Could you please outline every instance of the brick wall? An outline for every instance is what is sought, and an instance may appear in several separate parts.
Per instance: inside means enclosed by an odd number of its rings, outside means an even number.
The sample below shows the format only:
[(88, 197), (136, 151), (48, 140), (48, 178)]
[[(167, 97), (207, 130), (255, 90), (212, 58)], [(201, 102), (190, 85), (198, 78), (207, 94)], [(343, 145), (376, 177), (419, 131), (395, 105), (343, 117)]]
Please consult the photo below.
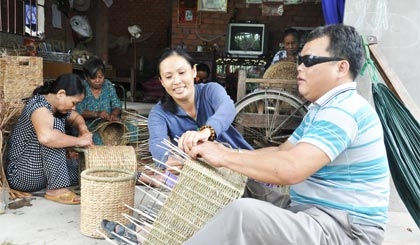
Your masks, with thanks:
[(282, 31), (289, 26), (315, 27), (324, 24), (322, 9), (321, 4), (312, 2), (294, 5), (284, 5), (284, 16), (262, 16), (261, 9), (259, 4), (246, 4), (244, 0), (229, 0), (227, 13), (204, 12), (198, 13), (199, 17), (198, 24), (182, 24), (178, 23), (178, 9), (176, 0), (172, 12), (172, 23), (173, 23), (171, 39), (171, 43), (173, 47), (184, 43), (189, 51), (195, 51), (197, 45), (201, 45), (203, 41), (210, 40), (210, 45), (217, 43), (220, 47), (224, 48), (226, 39), (227, 26), (236, 8), (236, 20), (251, 20), (266, 24), (268, 28), (269, 36), (268, 53), (275, 53), (278, 49), (278, 45), (282, 38)]
[[(109, 8), (109, 34), (117, 36), (129, 36), (127, 28), (128, 26), (136, 24), (141, 27), (143, 33), (153, 33), (151, 37), (143, 42), (137, 43), (136, 46), (137, 60), (143, 55), (149, 63), (154, 63), (161, 49), (170, 45), (170, 34), (168, 30), (170, 30), (171, 11), (172, 1), (170, 0), (162, 0), (158, 1), (152, 0), (120, 0), (118, 1), (114, 1), (113, 5)], [(114, 55), (110, 52), (110, 63), (116, 66), (125, 66), (133, 64), (134, 56), (134, 50), (133, 45), (130, 45), (128, 53), (125, 55)]]
[[(151, 63), (155, 63), (160, 50), (169, 46), (175, 47), (182, 44), (186, 45), (189, 51), (195, 51), (197, 45), (202, 45), (204, 41), (208, 41), (209, 45), (215, 44), (224, 49), (226, 38), (227, 25), (235, 10), (237, 11), (236, 16), (236, 20), (253, 20), (267, 24), (269, 35), (268, 52), (273, 55), (278, 49), (278, 44), (282, 37), (282, 31), (289, 26), (296, 26), (313, 27), (324, 24), (321, 4), (312, 2), (294, 5), (284, 5), (284, 16), (262, 16), (261, 9), (259, 4), (251, 4), (247, 5), (244, 0), (229, 0), (227, 13), (205, 12), (199, 12), (199, 23), (185, 24), (179, 22), (178, 18), (179, 4), (178, 0), (157, 1), (149, 0), (116, 0), (109, 10), (109, 33), (119, 36), (128, 34), (127, 29), (127, 25), (138, 24), (141, 26), (144, 33), (153, 32), (152, 37), (144, 42), (137, 44), (137, 58), (144, 56)], [(127, 55), (122, 56), (118, 56), (110, 54), (110, 64), (124, 66), (133, 64), (133, 48), (131, 47)]]
[[(153, 70), (159, 52), (165, 47), (170, 46), (174, 47), (183, 43), (187, 46), (189, 51), (195, 51), (197, 46), (206, 41), (211, 45), (215, 44), (224, 49), (226, 37), (227, 25), (236, 11), (236, 20), (252, 20), (267, 24), (269, 35), (269, 42), (268, 49), (269, 53), (274, 53), (278, 48), (278, 44), (282, 37), (282, 31), (289, 26), (316, 26), (324, 24), (321, 4), (312, 2), (294, 5), (284, 5), (284, 16), (262, 16), (260, 4), (246, 4), (244, 0), (229, 0), (227, 13), (205, 12), (199, 12), (199, 23), (188, 24), (178, 23), (179, 0), (121, 0), (113, 2), (112, 6), (107, 10), (109, 23), (106, 30), (111, 35), (129, 37), (127, 26), (135, 24), (140, 25), (144, 33), (154, 33), (148, 40), (136, 44), (137, 52), (137, 61), (142, 55)], [(65, 40), (66, 49), (73, 49), (72, 33), (68, 18), (62, 15), (63, 29), (52, 28), (51, 1), (46, 1), (45, 12), (46, 17), (45, 26), (47, 39)], [(93, 30), (94, 40), (88, 44), (88, 48), (94, 51), (98, 50), (95, 38), (101, 30), (102, 24), (96, 23), (99, 4), (104, 5), (102, 0), (91, 0), (91, 8), (86, 14)], [(134, 60), (133, 45), (130, 45), (127, 54), (109, 53), (109, 63), (116, 67), (127, 67), (132, 65)]]

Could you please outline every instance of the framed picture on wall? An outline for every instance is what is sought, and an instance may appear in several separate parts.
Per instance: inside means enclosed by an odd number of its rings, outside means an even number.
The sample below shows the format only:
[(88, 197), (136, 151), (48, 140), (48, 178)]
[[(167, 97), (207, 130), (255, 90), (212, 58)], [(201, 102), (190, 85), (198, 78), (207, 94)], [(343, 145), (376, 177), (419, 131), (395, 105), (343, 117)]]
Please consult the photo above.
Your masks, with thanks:
[(197, 1), (195, 0), (186, 0), (182, 1), (179, 1), (178, 12), (178, 23), (181, 24), (199, 24), (200, 21), (197, 9)]
[(227, 12), (227, 0), (198, 0), (198, 11), (203, 11), (222, 12)]

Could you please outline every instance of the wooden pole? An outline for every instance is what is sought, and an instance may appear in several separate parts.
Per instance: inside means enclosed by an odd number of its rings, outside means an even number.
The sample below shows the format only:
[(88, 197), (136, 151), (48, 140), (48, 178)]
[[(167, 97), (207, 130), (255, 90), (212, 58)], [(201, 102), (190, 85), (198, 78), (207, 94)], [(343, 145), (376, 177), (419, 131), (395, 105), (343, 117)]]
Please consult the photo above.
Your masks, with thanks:
[(367, 39), (369, 45), (369, 49), (371, 56), (376, 68), (383, 79), (385, 83), (388, 87), (402, 102), (405, 106), (411, 113), (416, 120), (420, 123), (420, 110), (399, 78), (393, 70), (387, 63), (383, 55), (380, 50), (377, 46), (377, 41), (376, 37), (372, 36), (368, 36)]

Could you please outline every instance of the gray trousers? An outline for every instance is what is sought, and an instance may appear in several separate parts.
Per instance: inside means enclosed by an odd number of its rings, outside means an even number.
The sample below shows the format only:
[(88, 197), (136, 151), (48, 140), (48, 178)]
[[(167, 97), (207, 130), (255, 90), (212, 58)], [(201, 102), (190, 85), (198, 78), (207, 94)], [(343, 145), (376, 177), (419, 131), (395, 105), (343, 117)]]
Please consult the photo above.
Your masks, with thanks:
[(382, 228), (348, 223), (348, 213), (339, 210), (310, 206), (288, 207), (289, 199), (287, 195), (282, 195), (275, 190), (250, 181), (245, 192), (244, 197), (233, 202), (221, 210), (200, 230), (184, 244), (189, 245), (220, 245), (224, 244), (235, 245), (264, 245), (281, 244), (312, 245), (316, 244), (347, 245), (353, 245), (382, 244), (384, 237), (384, 232)]

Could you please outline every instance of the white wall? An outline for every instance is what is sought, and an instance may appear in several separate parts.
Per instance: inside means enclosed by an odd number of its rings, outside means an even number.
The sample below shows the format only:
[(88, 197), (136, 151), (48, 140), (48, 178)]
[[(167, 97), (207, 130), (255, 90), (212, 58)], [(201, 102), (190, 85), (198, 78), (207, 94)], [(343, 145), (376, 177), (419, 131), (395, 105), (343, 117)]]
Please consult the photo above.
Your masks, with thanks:
[[(364, 35), (372, 35), (377, 37), (379, 51), (385, 58), (386, 62), (397, 75), (413, 100), (416, 105), (420, 105), (420, 28), (420, 1), (416, 0), (405, 0), (401, 1), (395, 0), (347, 0), (345, 7), (344, 23), (350, 25), (355, 26), (359, 32)], [(364, 82), (360, 86), (365, 88), (367, 84)]]

